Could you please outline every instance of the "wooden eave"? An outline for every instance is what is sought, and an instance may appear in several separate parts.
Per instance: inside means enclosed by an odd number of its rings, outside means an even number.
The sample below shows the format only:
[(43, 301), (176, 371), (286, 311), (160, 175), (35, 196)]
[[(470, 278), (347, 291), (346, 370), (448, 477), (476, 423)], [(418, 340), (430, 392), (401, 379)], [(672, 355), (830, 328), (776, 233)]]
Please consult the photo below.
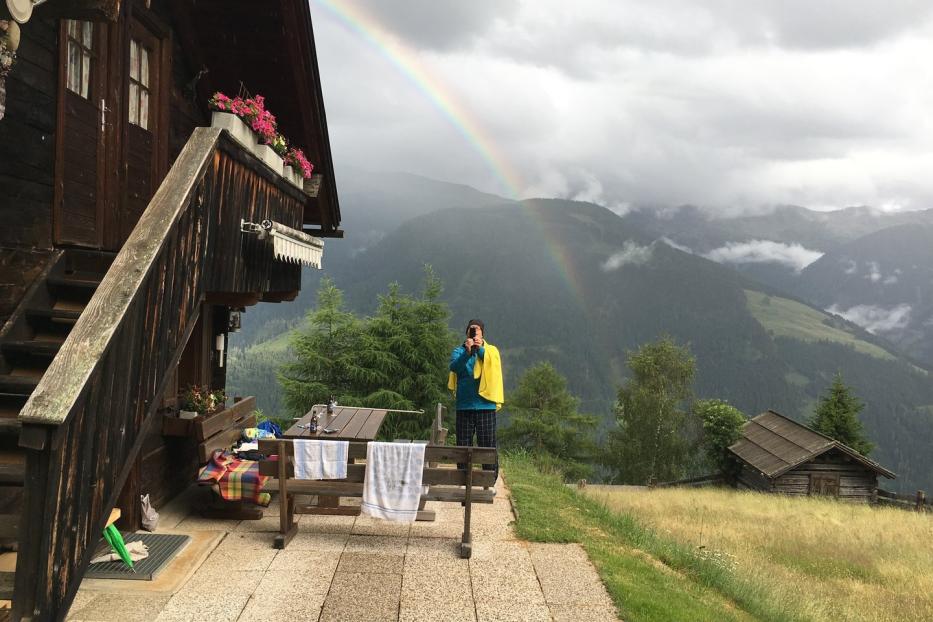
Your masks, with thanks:
[(42, 18), (61, 19), (78, 19), (90, 21), (115, 21), (119, 16), (122, 4), (121, 0), (50, 0), (37, 6), (34, 14)]
[(217, 0), (173, 0), (172, 9), (184, 39), (183, 44), (193, 63), (192, 70), (208, 69), (203, 78), (212, 88), (235, 96), (243, 86), (252, 94), (262, 94), (266, 99), (267, 106), (276, 116), (281, 133), (305, 151), (318, 174), (324, 176), (316, 197), (310, 195), (305, 208), (304, 227), (323, 237), (339, 237), (340, 212), (309, 5), (306, 0), (269, 0), (239, 3)]
[(746, 422), (743, 426), (741, 438), (728, 448), (737, 458), (754, 468), (768, 478), (773, 479), (833, 449), (837, 449), (861, 464), (890, 479), (894, 479), (897, 475), (846, 445), (776, 412), (770, 410)]

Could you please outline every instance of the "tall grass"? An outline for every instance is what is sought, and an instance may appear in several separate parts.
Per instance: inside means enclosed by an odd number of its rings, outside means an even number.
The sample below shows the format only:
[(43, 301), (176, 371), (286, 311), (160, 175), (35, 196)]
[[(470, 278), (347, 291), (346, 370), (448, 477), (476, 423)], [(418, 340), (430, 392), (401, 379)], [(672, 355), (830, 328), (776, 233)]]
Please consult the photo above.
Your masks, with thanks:
[(854, 505), (827, 499), (791, 497), (714, 489), (690, 489), (620, 490), (613, 487), (589, 487), (586, 494), (620, 516), (633, 516), (662, 538), (674, 540), (704, 556), (731, 568), (734, 573), (765, 589), (777, 603), (791, 603), (802, 616), (816, 620), (851, 620), (882, 621), (933, 620), (933, 516), (895, 509)]
[(517, 533), (525, 539), (546, 542), (579, 542), (588, 552), (625, 620), (665, 621), (674, 620), (757, 620), (794, 621), (808, 618), (799, 615), (793, 602), (776, 599), (767, 587), (736, 572), (728, 559), (706, 553), (680, 541), (655, 532), (627, 513), (621, 513), (562, 484), (559, 474), (542, 472), (534, 460), (527, 455), (512, 453), (504, 458), (505, 473), (518, 509)]

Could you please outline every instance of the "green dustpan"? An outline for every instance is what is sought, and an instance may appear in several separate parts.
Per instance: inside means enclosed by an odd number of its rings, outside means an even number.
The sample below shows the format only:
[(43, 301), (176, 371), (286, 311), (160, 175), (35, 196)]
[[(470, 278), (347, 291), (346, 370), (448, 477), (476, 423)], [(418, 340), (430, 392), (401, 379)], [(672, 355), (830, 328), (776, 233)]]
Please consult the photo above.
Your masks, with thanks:
[(127, 550), (122, 536), (114, 524), (110, 524), (103, 530), (103, 536), (105, 540), (127, 566), (135, 572), (130, 554)]

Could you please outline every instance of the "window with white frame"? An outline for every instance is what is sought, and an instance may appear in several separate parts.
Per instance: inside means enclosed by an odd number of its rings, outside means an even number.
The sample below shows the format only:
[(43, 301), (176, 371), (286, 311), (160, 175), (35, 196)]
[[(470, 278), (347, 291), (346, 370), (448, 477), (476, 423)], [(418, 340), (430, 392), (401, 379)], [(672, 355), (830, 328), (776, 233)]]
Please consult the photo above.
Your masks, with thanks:
[(85, 21), (66, 20), (66, 62), (67, 66), (66, 77), (66, 85), (69, 90), (86, 99), (90, 99), (91, 61), (94, 56), (93, 43), (93, 23)]
[(150, 52), (139, 40), (133, 39), (130, 44), (130, 59), (129, 100), (128, 104), (129, 114), (129, 122), (144, 129), (149, 129), (150, 83)]

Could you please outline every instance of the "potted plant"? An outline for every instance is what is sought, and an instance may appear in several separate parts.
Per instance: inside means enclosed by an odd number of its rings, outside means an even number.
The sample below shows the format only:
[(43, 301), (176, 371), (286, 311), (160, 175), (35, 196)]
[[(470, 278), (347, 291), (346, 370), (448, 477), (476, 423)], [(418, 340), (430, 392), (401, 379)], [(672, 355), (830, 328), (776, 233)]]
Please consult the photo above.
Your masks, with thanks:
[[(194, 413), (194, 416), (206, 416), (220, 411), (224, 409), (226, 398), (224, 391), (219, 389), (210, 392), (207, 387), (189, 386), (179, 397), (179, 408), (180, 412)], [(184, 418), (194, 418), (192, 417), (181, 417)]]
[(303, 189), (304, 180), (310, 178), (313, 171), (313, 165), (310, 163), (302, 150), (293, 146), (286, 152), (284, 160), (287, 167), (290, 168), (292, 183), (298, 187)]
[(236, 139), (275, 171), (290, 181), (299, 188), (303, 188), (304, 180), (310, 177), (313, 167), (301, 149), (290, 147), (286, 138), (277, 131), (277, 122), (275, 116), (265, 108), (264, 96), (258, 95), (247, 97), (240, 96), (232, 98), (218, 91), (209, 99), (209, 105), (212, 111), (212, 126), (226, 129)]

